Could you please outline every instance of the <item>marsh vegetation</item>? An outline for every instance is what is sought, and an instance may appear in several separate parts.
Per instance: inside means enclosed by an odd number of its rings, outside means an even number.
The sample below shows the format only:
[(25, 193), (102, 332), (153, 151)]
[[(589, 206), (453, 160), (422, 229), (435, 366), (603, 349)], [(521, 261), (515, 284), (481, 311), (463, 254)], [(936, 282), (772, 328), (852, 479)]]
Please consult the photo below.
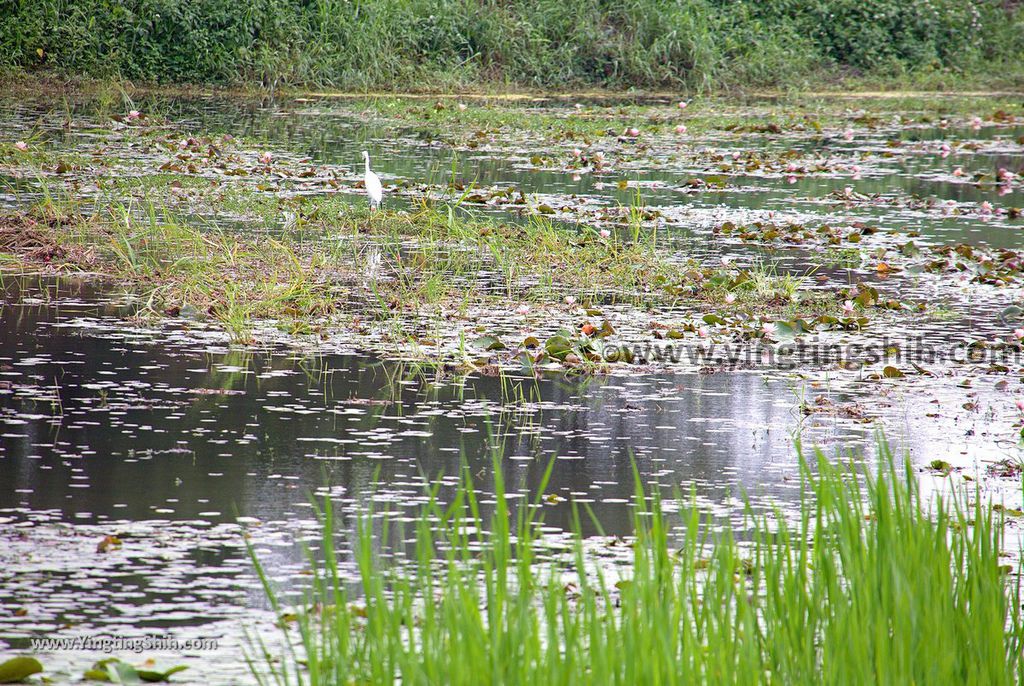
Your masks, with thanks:
[[(0, 146), (0, 586), (0, 640), (25, 654), (39, 635), (75, 635), (124, 629), (223, 638), (219, 655), (162, 653), (105, 663), (88, 651), (37, 654), (46, 674), (76, 679), (93, 669), (115, 679), (187, 665), (172, 682), (246, 683), (455, 682), (671, 683), (686, 674), (741, 683), (865, 680), (1020, 683), (1019, 537), (1024, 389), (1021, 228), (1024, 110), (1013, 94), (525, 97), (373, 97), (202, 95), (93, 83), (61, 93), (32, 92), (23, 72), (0, 107), (7, 129)], [(369, 149), (385, 195), (381, 210), (367, 207), (361, 151)], [(822, 447), (805, 463), (799, 445)]]

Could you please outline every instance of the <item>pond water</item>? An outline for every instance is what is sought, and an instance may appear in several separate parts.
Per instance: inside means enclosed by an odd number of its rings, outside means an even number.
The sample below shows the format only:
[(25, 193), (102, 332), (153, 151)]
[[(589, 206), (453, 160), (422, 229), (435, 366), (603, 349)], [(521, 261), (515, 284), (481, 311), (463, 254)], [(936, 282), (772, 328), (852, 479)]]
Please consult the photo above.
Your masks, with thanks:
[[(191, 321), (124, 323), (133, 301), (86, 278), (4, 277), (0, 299), (0, 648), (27, 650), (33, 637), (107, 634), (221, 638), (216, 653), (153, 651), (160, 665), (189, 664), (175, 683), (248, 683), (242, 626), (272, 637), (274, 620), (248, 560), (245, 534), (276, 581), (300, 589), (307, 562), (303, 548), (318, 536), (311, 499), (329, 492), (343, 524), (371, 507), (397, 518), (413, 515), (425, 498), (425, 486), (440, 481), (442, 497), (453, 492), (464, 464), (484, 498), (493, 488), (492, 458), (496, 454), (514, 497), (532, 500), (550, 458), (555, 462), (542, 517), (552, 531), (570, 529), (572, 500), (589, 504), (609, 536), (631, 533), (634, 463), (646, 486), (694, 494), (700, 506), (725, 521), (740, 521), (744, 495), (756, 510), (799, 505), (800, 471), (796, 442), (870, 463), (880, 429), (896, 450), (921, 465), (938, 458), (966, 468), (1018, 455), (1012, 395), (1003, 373), (972, 372), (970, 382), (952, 366), (902, 387), (842, 374), (758, 369), (709, 372), (692, 369), (588, 378), (558, 374), (540, 378), (448, 377), (429, 367), (383, 359), (347, 344), (234, 346), (214, 327)], [(912, 227), (926, 244), (967, 241), (1014, 247), (1020, 226), (1000, 217), (966, 218), (876, 203), (821, 204), (829, 194), (849, 186), (859, 193), (943, 198), (971, 204), (1000, 201), (999, 191), (959, 183), (948, 173), (966, 159), (929, 150), (875, 165), (857, 181), (839, 173), (789, 182), (782, 175), (734, 174), (723, 192), (690, 196), (677, 190), (687, 179), (710, 171), (676, 164), (670, 144), (661, 159), (575, 180), (566, 172), (531, 169), (529, 145), (508, 144), (494, 151), (454, 151), (366, 121), (358, 109), (325, 102), (246, 103), (213, 99), (140, 103), (198, 130), (256, 138), (271, 148), (325, 165), (358, 165), (358, 150), (369, 148), (384, 181), (440, 182), (455, 164), (458, 178), (606, 204), (627, 203), (634, 190), (619, 190), (614, 179), (644, 180), (646, 205), (664, 210), (669, 225), (713, 255), (758, 256), (764, 251), (725, 242), (707, 245), (708, 227), (723, 218), (767, 212)], [(995, 314), (1019, 298), (1019, 290), (957, 299), (930, 282), (907, 278), (899, 287), (906, 296), (949, 298), (953, 316), (919, 324), (914, 332), (928, 339), (967, 340), (1006, 329)], [(795, 137), (765, 142), (755, 136), (717, 133), (700, 142), (720, 153), (766, 147), (869, 160), (892, 138), (929, 147), (943, 135), (930, 129), (882, 128), (847, 143)], [(5, 103), (0, 114), (18, 132), (36, 132), (67, 151), (94, 145), (90, 131), (62, 131), (59, 114), (42, 103)], [(1020, 126), (957, 132), (982, 142), (968, 157), (973, 169), (1021, 166)], [(101, 655), (86, 650), (43, 654), (48, 670), (77, 675)], [(34, 199), (34, 180), (8, 177), (12, 189), (1, 201), (16, 208)], [(833, 278), (860, 279), (872, 270), (858, 266), (832, 272)], [(807, 269), (806, 252), (783, 253), (793, 270)], [(100, 552), (105, 535), (120, 538), (120, 548)]]

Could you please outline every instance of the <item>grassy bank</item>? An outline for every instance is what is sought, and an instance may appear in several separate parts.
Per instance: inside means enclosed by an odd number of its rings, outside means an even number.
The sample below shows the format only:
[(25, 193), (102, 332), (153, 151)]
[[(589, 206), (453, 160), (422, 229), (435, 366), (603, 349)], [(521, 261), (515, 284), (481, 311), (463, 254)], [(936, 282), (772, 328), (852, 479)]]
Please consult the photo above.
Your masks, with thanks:
[[(133, 294), (138, 316), (213, 321), (238, 343), (254, 342), (253, 327), (271, 321), (286, 334), (327, 336), (340, 330), (381, 343), (428, 345), (428, 356), (468, 364), (483, 351), (500, 350), (513, 355), (493, 334), (496, 321), (515, 313), (559, 322), (575, 302), (586, 304), (589, 316), (602, 317), (602, 307), (619, 301), (646, 308), (705, 302), (724, 315), (741, 311), (810, 316), (834, 309), (839, 295), (795, 296), (803, 281), (762, 268), (705, 268), (690, 260), (677, 260), (657, 246), (657, 234), (635, 224), (607, 237), (587, 227), (569, 227), (538, 216), (518, 224), (476, 218), (453, 204), (423, 202), (412, 211), (370, 213), (337, 196), (324, 199), (300, 197), (282, 206), (253, 190), (238, 189), (220, 201), (234, 212), (276, 217), (284, 210), (296, 218), (273, 237), (229, 230), (210, 222), (186, 220), (150, 204), (136, 205), (114, 201), (105, 209), (88, 213), (76, 202), (55, 195), (24, 212), (0, 214), (0, 273), (85, 275), (100, 278)], [(573, 366), (586, 362), (586, 354), (567, 356), (579, 341), (568, 334), (523, 344)], [(446, 353), (439, 347), (454, 319), (475, 333)], [(604, 338), (616, 332), (596, 319), (579, 324), (593, 337)]]
[(184, 0), (36, 0), (7, 2), (0, 25), (0, 65), (28, 69), (48, 67), (64, 73), (151, 81), (397, 90), (482, 85), (498, 86), (716, 89), (739, 86), (800, 86), (850, 76), (941, 85), (970, 82), (1011, 82), (1021, 74), (1020, 54), (1024, 53), (1024, 14), (1018, 4), (995, 0), (904, 2), (898, 0), (795, 2), (788, 0), (630, 0), (614, 3), (597, 0), (539, 0), (507, 3), (488, 0), (368, 0), (356, 3), (339, 0), (217, 0), (195, 3)]
[[(543, 498), (533, 508), (506, 501), (496, 463), (497, 496), (492, 515), (484, 516), (468, 479), (450, 508), (431, 502), (415, 525), (413, 560), (398, 567), (381, 559), (379, 525), (362, 518), (352, 537), (361, 591), (354, 593), (339, 566), (331, 526), (325, 527), (313, 601), (297, 614), (298, 646), (261, 679), (266, 684), (429, 683), (472, 684), (881, 683), (1022, 683), (1020, 581), (1004, 567), (1002, 521), (980, 500), (967, 506), (964, 492), (935, 502), (922, 498), (916, 478), (895, 468), (890, 454), (882, 453), (880, 470), (866, 485), (818, 455), (815, 473), (805, 472), (803, 503), (798, 518), (748, 516), (745, 532), (715, 529), (693, 509), (678, 519), (663, 514), (660, 499), (637, 488), (636, 537), (628, 566), (612, 568), (578, 537), (568, 552), (546, 546), (539, 529)], [(259, 568), (277, 612), (287, 610)]]

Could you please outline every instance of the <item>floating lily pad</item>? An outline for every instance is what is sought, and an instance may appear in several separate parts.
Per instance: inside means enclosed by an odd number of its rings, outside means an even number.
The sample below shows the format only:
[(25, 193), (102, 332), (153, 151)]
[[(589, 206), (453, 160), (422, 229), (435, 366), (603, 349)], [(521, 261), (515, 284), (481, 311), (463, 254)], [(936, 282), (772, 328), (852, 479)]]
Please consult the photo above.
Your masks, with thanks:
[(496, 350), (503, 350), (507, 347), (502, 343), (498, 337), (490, 335), (484, 335), (472, 341), (471, 345), (477, 348), (489, 351)]
[(32, 657), (24, 656), (20, 656), (8, 660), (0, 664), (0, 684), (15, 683), (21, 682), (30, 676), (43, 671), (43, 666), (38, 660)]

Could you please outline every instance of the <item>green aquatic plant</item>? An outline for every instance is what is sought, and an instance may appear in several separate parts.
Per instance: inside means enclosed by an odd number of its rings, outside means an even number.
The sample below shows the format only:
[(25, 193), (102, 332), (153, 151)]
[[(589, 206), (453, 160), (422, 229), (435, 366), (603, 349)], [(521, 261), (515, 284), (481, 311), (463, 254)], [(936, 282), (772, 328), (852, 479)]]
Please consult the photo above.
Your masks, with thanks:
[(646, 491), (637, 478), (631, 561), (623, 567), (602, 563), (594, 543), (577, 534), (568, 549), (545, 541), (541, 512), (556, 498), (544, 496), (550, 464), (530, 504), (506, 497), (499, 458), (494, 459), (494, 499), (483, 505), (468, 474), (448, 507), (441, 504), (436, 487), (414, 526), (412, 549), (403, 563), (383, 553), (382, 542), (409, 540), (372, 513), (360, 517), (348, 539), (357, 571), (354, 579), (343, 571), (330, 501), (323, 502), (323, 531), (313, 590), (294, 612), (287, 609), (258, 556), (253, 559), (275, 611), (295, 622), (286, 632), (295, 642), (283, 657), (254, 642), (250, 665), (260, 684), (436, 683), (461, 684), (674, 684), (1021, 683), (1023, 675), (1020, 575), (1002, 560), (1004, 541), (1002, 514), (974, 493), (958, 489), (944, 497), (925, 498), (909, 464), (898, 465), (884, 446), (874, 474), (832, 465), (821, 453), (802, 469), (802, 497), (798, 512), (757, 514), (748, 508), (742, 522), (719, 527), (691, 506), (678, 515), (666, 514), (658, 491)]

